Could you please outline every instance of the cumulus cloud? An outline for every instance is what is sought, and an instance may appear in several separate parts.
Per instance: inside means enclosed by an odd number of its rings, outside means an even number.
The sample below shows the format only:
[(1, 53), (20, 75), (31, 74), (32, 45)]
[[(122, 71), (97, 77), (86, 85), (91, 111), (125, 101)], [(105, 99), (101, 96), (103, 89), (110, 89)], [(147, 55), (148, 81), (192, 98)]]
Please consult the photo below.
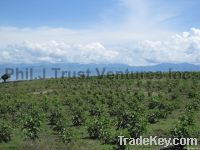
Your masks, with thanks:
[[(48, 62), (82, 63), (86, 64), (91, 63), (101, 63), (105, 64), (112, 63), (125, 64), (135, 66), (139, 66), (156, 64), (163, 63), (181, 63), (185, 62), (195, 64), (200, 64), (200, 29), (193, 28), (189, 31), (174, 35), (170, 38), (166, 38), (165, 40), (134, 40), (133, 42), (125, 43), (116, 42), (112, 45), (108, 45), (102, 42), (95, 42), (95, 40), (87, 43), (77, 43), (62, 39), (52, 40), (43, 38), (47, 40), (41, 40), (41, 37), (38, 37), (39, 33), (35, 33), (32, 29), (30, 34), (32, 35), (37, 34), (38, 39), (22, 41), (9, 42), (9, 40), (3, 44), (0, 43), (0, 63), (25, 63)], [(23, 32), (28, 32), (30, 33), (29, 29), (23, 29)], [(77, 34), (73, 31), (69, 31), (68, 34)], [(12, 28), (13, 32), (18, 32), (18, 29)], [(45, 35), (47, 33), (43, 32), (41, 33)], [(55, 29), (56, 33), (59, 29)], [(63, 30), (60, 29), (62, 34)]]
[(197, 29), (193, 28), (188, 32), (184, 32), (181, 34), (177, 34), (173, 36), (168, 40), (164, 41), (144, 41), (139, 44), (138, 48), (143, 50), (143, 52), (142, 57), (147, 60), (151, 62), (160, 63), (164, 62), (179, 63), (186, 62), (196, 64), (200, 64), (200, 29)]
[(5, 47), (1, 51), (0, 58), (0, 62), (3, 63), (25, 63), (46, 62), (52, 62), (52, 63), (56, 62), (77, 63), (110, 63), (114, 61), (118, 55), (118, 52), (108, 49), (106, 49), (102, 44), (95, 42), (97, 43), (91, 43), (83, 45), (81, 44), (72, 44), (74, 45), (67, 44), (63, 42), (52, 41), (48, 42), (36, 42), (38, 43), (34, 42), (24, 41), (26, 42), (18, 43), (20, 44), (9, 45)]

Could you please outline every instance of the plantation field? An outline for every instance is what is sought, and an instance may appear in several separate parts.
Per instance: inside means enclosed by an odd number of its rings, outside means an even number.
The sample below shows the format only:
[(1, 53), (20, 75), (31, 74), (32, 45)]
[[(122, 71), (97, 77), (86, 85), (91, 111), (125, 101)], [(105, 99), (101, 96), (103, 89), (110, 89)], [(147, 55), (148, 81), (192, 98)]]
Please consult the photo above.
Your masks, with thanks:
[[(110, 78), (109, 76), (99, 77), (90, 77), (50, 79), (29, 81), (19, 81), (4, 83), (0, 83), (0, 150), (28, 150), (67, 150), (108, 150), (117, 149), (121, 150), (125, 149), (136, 150), (159, 150), (163, 146), (119, 146), (118, 136), (122, 135), (135, 138), (140, 136), (147, 137), (151, 136), (166, 137), (192, 137), (197, 138), (200, 145), (200, 80), (196, 77), (186, 79), (182, 78), (176, 79), (169, 79), (167, 73), (162, 79), (131, 79), (125, 76)], [(200, 73), (189, 73), (200, 75)]]

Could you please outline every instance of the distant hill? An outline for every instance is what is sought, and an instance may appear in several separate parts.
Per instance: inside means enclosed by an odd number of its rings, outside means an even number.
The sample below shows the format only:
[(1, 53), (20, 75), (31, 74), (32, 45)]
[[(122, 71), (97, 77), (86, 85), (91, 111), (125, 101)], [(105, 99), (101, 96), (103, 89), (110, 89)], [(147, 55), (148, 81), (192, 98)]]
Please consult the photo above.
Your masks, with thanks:
[[(130, 72), (148, 72), (150, 71), (155, 72), (157, 71), (166, 72), (170, 70), (173, 71), (200, 71), (200, 65), (195, 65), (187, 63), (181, 63), (177, 64), (165, 63), (160, 64), (151, 66), (130, 66), (122, 64), (85, 64), (67, 63), (69, 64), (63, 63), (55, 63), (53, 64), (47, 63), (45, 64), (0, 64), (0, 75), (4, 74), (6, 68), (12, 68), (14, 73), (14, 75), (12, 75), (12, 80), (19, 80), (20, 76), (18, 79), (16, 76), (16, 69), (18, 68), (19, 71), (24, 71), (24, 75), (27, 67), (29, 72), (30, 72), (30, 68), (32, 68), (34, 76), (34, 78), (38, 76), (42, 76), (42, 69), (45, 68), (45, 77), (55, 77), (55, 68), (59, 68), (58, 73), (58, 77), (61, 77), (61, 71), (64, 71), (71, 72), (72, 75), (73, 73), (74, 72), (78, 73), (77, 72), (81, 71), (86, 72), (87, 68), (91, 71), (90, 75), (98, 75), (98, 71), (100, 73), (111, 71), (114, 73), (118, 72), (116, 71), (121, 71), (125, 73), (126, 69)], [(26, 78), (24, 76), (25, 80), (30, 79), (28, 78), (30, 77)]]

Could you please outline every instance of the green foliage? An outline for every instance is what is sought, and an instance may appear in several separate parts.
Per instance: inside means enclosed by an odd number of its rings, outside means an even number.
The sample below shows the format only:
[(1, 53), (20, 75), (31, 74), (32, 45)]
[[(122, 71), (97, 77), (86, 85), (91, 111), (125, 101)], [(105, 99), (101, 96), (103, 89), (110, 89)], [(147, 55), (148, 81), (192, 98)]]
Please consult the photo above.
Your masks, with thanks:
[(123, 128), (121, 129), (127, 128), (131, 137), (136, 138), (138, 137), (146, 131), (147, 125), (147, 120), (145, 116), (144, 115), (137, 112), (134, 112), (126, 111), (122, 113), (122, 115), (118, 117), (118, 121), (117, 128)]
[(94, 106), (90, 108), (89, 112), (91, 116), (100, 116), (101, 115), (101, 111), (99, 107), (95, 106)]
[(68, 128), (67, 130), (64, 126), (63, 129), (62, 127), (58, 133), (59, 134), (62, 141), (62, 142), (67, 144), (71, 142), (72, 138), (71, 130), (70, 132)]
[(28, 137), (29, 139), (34, 140), (39, 139), (39, 133), (41, 129), (41, 117), (38, 111), (34, 110), (31, 113), (26, 115), (22, 129), (23, 132), (27, 139)]
[(192, 137), (197, 133), (194, 119), (194, 113), (192, 112), (187, 112), (183, 114), (179, 119), (179, 121), (174, 128), (172, 128), (170, 132), (172, 137), (181, 138), (188, 138)]
[(41, 106), (42, 104), (42, 108), (44, 112), (48, 112), (49, 108), (50, 110), (49, 106), (50, 108), (48, 98), (49, 97), (45, 96), (43, 101), (42, 102)]
[[(27, 141), (20, 139), (21, 135), (20, 131), (22, 130), (27, 139), (31, 139), (32, 146), (36, 149), (41, 148), (43, 143), (47, 141), (52, 143), (52, 148), (61, 149), (77, 149), (76, 145), (80, 146), (77, 148), (90, 149), (92, 145), (96, 149), (108, 149), (113, 146), (114, 149), (123, 150), (127, 146), (120, 146), (118, 136), (123, 135), (126, 137), (137, 137), (141, 135), (146, 136), (153, 135), (161, 137), (165, 137), (167, 131), (171, 130), (170, 135), (176, 137), (200, 137), (194, 132), (198, 133), (199, 116), (200, 96), (197, 91), (200, 91), (200, 82), (198, 78), (181, 80), (177, 79), (168, 79), (168, 73), (164, 74), (164, 78), (160, 79), (144, 79), (108, 78), (104, 76), (101, 78), (96, 77), (84, 78), (51, 79), (34, 81), (12, 82), (0, 85), (0, 118), (5, 121), (0, 125), (2, 142), (9, 141), (4, 139), (15, 139), (10, 143), (0, 145), (0, 149), (6, 149), (5, 147), (15, 146), (16, 148), (25, 146)], [(172, 123), (178, 119), (179, 121), (174, 127)], [(72, 141), (74, 142), (66, 146), (60, 142), (67, 144)], [(34, 140), (40, 138), (40, 142)], [(186, 111), (181, 117), (178, 116)], [(141, 149), (149, 148), (143, 146)], [(150, 122), (147, 129), (147, 122)], [(93, 140), (88, 140), (87, 136)], [(157, 147), (152, 147), (152, 149), (157, 149)], [(10, 126), (12, 123), (12, 129)], [(7, 138), (2, 138), (4, 136)]]
[(49, 124), (53, 126), (58, 124), (58, 122), (64, 118), (64, 116), (62, 112), (59, 108), (54, 107), (54, 108), (50, 110), (49, 123)]
[(188, 93), (188, 98), (195, 98), (197, 94), (197, 92), (195, 91), (190, 89)]
[(7, 143), (8, 142), (11, 140), (12, 130), (12, 126), (11, 128), (10, 124), (5, 121), (0, 121), (0, 143), (5, 142)]
[(49, 121), (49, 125), (51, 125), (53, 130), (54, 131), (58, 134), (61, 141), (66, 144), (70, 143), (72, 139), (72, 135), (70, 130), (68, 128), (67, 130), (66, 120), (64, 116), (63, 110), (61, 109), (59, 105), (55, 105), (56, 107), (51, 108), (50, 112)]
[(145, 97), (144, 93), (140, 92), (136, 92), (134, 95), (139, 101), (143, 101), (145, 98)]
[(113, 135), (111, 130), (109, 129), (104, 129), (104, 127), (101, 131), (101, 133), (100, 137), (101, 141), (105, 144), (111, 144), (113, 140)]
[(74, 126), (79, 126), (84, 125), (82, 124), (86, 121), (85, 120), (84, 116), (82, 112), (77, 110), (78, 111), (74, 111), (72, 115), (72, 122)]
[(155, 109), (156, 108), (161, 109), (165, 108), (165, 106), (162, 99), (159, 97), (153, 97), (149, 104), (149, 109)]
[(148, 114), (148, 122), (152, 124), (154, 124), (158, 122), (160, 117), (160, 111), (158, 109), (155, 109), (151, 110)]
[(114, 137), (113, 135), (112, 143), (114, 146), (113, 145), (113, 150), (125, 150), (127, 146), (125, 145), (120, 145), (120, 141), (118, 136), (123, 136), (128, 138), (129, 137), (131, 136), (128, 134), (129, 133), (124, 130), (117, 130), (115, 133)]
[(190, 103), (186, 106), (186, 110), (189, 111), (199, 111), (200, 109), (200, 99), (195, 98), (193, 99), (192, 99)]
[(133, 118), (133, 120), (131, 122), (129, 127), (128, 128), (129, 133), (131, 137), (136, 138), (137, 138), (142, 135), (142, 134), (146, 132), (147, 128), (147, 121), (145, 117), (141, 116), (138, 114), (136, 114)]
[(149, 123), (155, 123), (159, 121), (159, 119), (166, 118), (167, 118), (168, 115), (175, 109), (176, 109), (177, 105), (176, 107), (176, 102), (170, 102), (165, 100), (160, 97), (153, 97), (150, 101), (148, 107), (150, 109), (148, 115), (148, 119)]
[(106, 131), (108, 124), (108, 120), (105, 118), (97, 118), (96, 120), (96, 118), (92, 120), (91, 119), (87, 128), (88, 133), (90, 138), (95, 139), (101, 139), (103, 137), (108, 136), (109, 133), (106, 133)]

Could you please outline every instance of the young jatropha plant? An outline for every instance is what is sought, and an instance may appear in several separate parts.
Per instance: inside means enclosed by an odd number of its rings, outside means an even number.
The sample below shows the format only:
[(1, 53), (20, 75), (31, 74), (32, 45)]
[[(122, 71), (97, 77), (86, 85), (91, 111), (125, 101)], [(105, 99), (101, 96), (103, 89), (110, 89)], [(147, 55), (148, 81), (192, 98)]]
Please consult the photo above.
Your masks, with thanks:
[(99, 107), (95, 106), (92, 106), (89, 110), (90, 115), (93, 116), (100, 116), (101, 115), (101, 111)]
[(161, 119), (167, 118), (168, 115), (177, 107), (176, 102), (172, 101), (173, 102), (165, 101), (164, 100), (161, 96), (156, 96), (158, 97), (153, 97), (150, 101), (148, 106), (150, 110), (149, 109), (148, 119), (149, 123), (155, 123), (159, 121)]
[(130, 138), (130, 136), (126, 130), (116, 130), (115, 134), (114, 132), (114, 137), (112, 139), (112, 143), (111, 144), (115, 145), (113, 146), (113, 150), (125, 150), (127, 146), (123, 144), (121, 146), (119, 136), (123, 136), (129, 138)]
[(199, 111), (200, 109), (200, 99), (198, 98), (194, 98), (190, 100), (192, 101), (186, 106), (186, 110), (189, 111)]
[(58, 122), (64, 118), (64, 116), (60, 108), (56, 108), (56, 107), (50, 110), (49, 123), (49, 124), (53, 126), (57, 124)]
[(49, 122), (49, 123), (52, 127), (53, 131), (55, 131), (56, 135), (57, 133), (62, 142), (67, 144), (71, 141), (72, 137), (71, 132), (67, 129), (66, 124), (66, 120), (63, 113), (61, 108), (60, 107), (56, 107), (52, 109), (50, 113)]
[(50, 106), (49, 105), (48, 97), (46, 96), (45, 96), (41, 104), (42, 110), (46, 113), (49, 109)]
[(82, 110), (75, 110), (71, 113), (73, 113), (72, 116), (72, 122), (74, 126), (80, 126), (84, 124), (85, 120), (85, 118), (83, 112), (80, 111)]
[(123, 115), (118, 116), (118, 120), (117, 127), (118, 129), (122, 128), (120, 129), (124, 129), (126, 128), (129, 132), (129, 133), (132, 138), (136, 138), (138, 137), (146, 131), (147, 127), (147, 120), (145, 115), (138, 112), (132, 111), (126, 111), (121, 114)]
[(5, 142), (7, 143), (8, 142), (11, 140), (12, 130), (12, 128), (9, 123), (8, 123), (4, 121), (0, 121), (0, 143)]
[(97, 118), (93, 118), (90, 120), (89, 121), (87, 126), (87, 130), (90, 138), (93, 139), (98, 139), (104, 144), (116, 144), (116, 136), (115, 131), (117, 130), (112, 130), (111, 125), (111, 123), (109, 119), (105, 117), (99, 117)]
[(154, 124), (158, 122), (159, 120), (163, 115), (162, 115), (160, 110), (158, 109), (151, 109), (153, 110), (149, 110), (148, 115), (148, 121), (150, 124)]
[(41, 129), (41, 125), (42, 121), (41, 111), (40, 111), (36, 108), (34, 108), (30, 111), (32, 112), (27, 113), (25, 116), (23, 125), (22, 130), (27, 139), (30, 139), (35, 141), (35, 140), (39, 139), (39, 133)]
[[(180, 139), (183, 138), (190, 138), (195, 137), (198, 133), (196, 125), (195, 126), (194, 112), (186, 111), (188, 112), (186, 112), (180, 117), (178, 122), (177, 123), (174, 128), (171, 129), (170, 133), (171, 137)], [(175, 148), (184, 149), (185, 145), (178, 145), (176, 146), (175, 147)]]
[(56, 131), (56, 132), (59, 136), (62, 142), (67, 144), (71, 142), (72, 137), (71, 132), (68, 128), (67, 130), (65, 119), (63, 118), (58, 118), (57, 122), (56, 123), (53, 127), (53, 130)]
[(65, 127), (63, 127), (59, 130), (61, 131), (58, 131), (58, 133), (60, 137), (60, 138), (62, 141), (62, 142), (67, 144), (71, 142), (72, 138), (72, 135), (70, 130)]
[(91, 120), (90, 121), (87, 128), (88, 133), (90, 138), (95, 139), (100, 139), (104, 136), (107, 136), (105, 132), (108, 127), (108, 123), (109, 121), (105, 118), (93, 118), (95, 119)]
[(111, 130), (107, 128), (108, 129), (102, 129), (101, 133), (100, 138), (104, 145), (105, 144), (111, 144), (113, 140), (113, 135)]

